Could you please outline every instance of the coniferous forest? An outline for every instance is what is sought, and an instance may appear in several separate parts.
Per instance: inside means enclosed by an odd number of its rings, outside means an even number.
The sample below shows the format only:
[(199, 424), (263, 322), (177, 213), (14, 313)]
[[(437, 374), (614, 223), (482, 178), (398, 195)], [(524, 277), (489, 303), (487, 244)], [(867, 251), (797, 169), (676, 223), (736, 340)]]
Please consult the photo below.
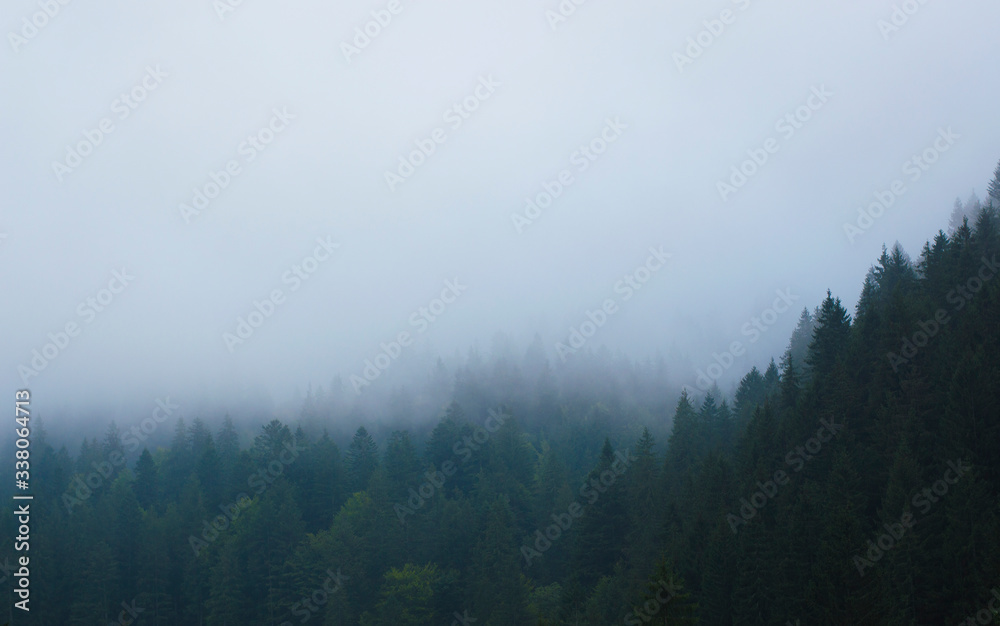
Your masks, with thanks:
[[(190, 414), (167, 421), (174, 430), (171, 445), (150, 447), (113, 423), (72, 450), (51, 445), (37, 424), (32, 455), (36, 491), (31, 522), (33, 607), (29, 617), (9, 613), (13, 624), (364, 625), (474, 624), (478, 626), (651, 624), (760, 625), (885, 625), (1000, 624), (1000, 265), (1000, 167), (986, 203), (957, 204), (951, 223), (912, 255), (896, 245), (874, 260), (855, 307), (832, 294), (802, 314), (785, 350), (763, 370), (748, 370), (733, 392), (681, 389), (656, 361), (634, 362), (605, 351), (583, 351), (557, 369), (539, 340), (523, 352), (483, 356), (473, 351), (458, 370), (428, 372), (426, 388), (394, 395), (389, 416), (348, 409), (344, 383), (309, 392), (299, 414), (244, 430), (237, 414), (213, 423)], [(1, 554), (8, 608), (16, 602), (15, 558)], [(0, 521), (4, 538), (19, 531), (13, 508), (5, 503)]]

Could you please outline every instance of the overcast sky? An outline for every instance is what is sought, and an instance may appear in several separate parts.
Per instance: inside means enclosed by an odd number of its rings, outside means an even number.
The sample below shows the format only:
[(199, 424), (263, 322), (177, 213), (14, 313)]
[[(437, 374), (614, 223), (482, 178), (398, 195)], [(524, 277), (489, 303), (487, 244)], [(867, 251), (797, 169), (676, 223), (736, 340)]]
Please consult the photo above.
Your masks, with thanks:
[[(678, 384), (694, 384), (695, 372), (733, 341), (785, 291), (798, 299), (735, 364), (733, 377), (781, 352), (803, 306), (816, 307), (829, 287), (852, 311), (866, 271), (886, 244), (898, 240), (915, 259), (924, 240), (945, 227), (954, 197), (984, 192), (1000, 154), (996, 75), (1000, 5), (994, 1), (926, 2), (908, 16), (887, 0), (819, 2), (587, 0), (562, 20), (558, 0), (295, 2), (244, 1), (235, 9), (221, 2), (52, 2), (50, 19), (34, 0), (8, 0), (1, 20), (8, 44), (0, 53), (0, 294), (0, 388), (6, 398), (25, 385), (51, 405), (116, 403), (129, 394), (164, 395), (251, 385), (283, 398), (296, 388), (357, 374), (403, 331), (416, 341), (410, 349), (453, 354), (504, 330), (522, 344), (540, 331), (554, 360), (557, 346), (610, 299), (614, 310), (584, 348), (607, 346), (643, 358), (658, 351), (686, 361), (674, 369)], [(865, 232), (848, 237), (843, 226), (898, 179), (906, 189)], [(277, 289), (282, 291), (272, 313), (240, 343), (225, 338)], [(40, 370), (30, 362), (71, 323), (78, 332)], [(548, 186), (558, 197), (525, 219), (526, 198), (537, 198)], [(445, 313), (421, 324), (419, 314), (446, 290)], [(649, 281), (627, 299), (619, 281), (637, 271)], [(421, 145), (435, 150), (410, 171), (399, 164)], [(740, 165), (753, 173), (740, 188), (720, 188)], [(929, 149), (936, 162), (916, 171), (910, 159)], [(213, 178), (226, 186), (204, 207), (194, 190), (214, 195)], [(315, 273), (293, 278), (296, 264)], [(651, 247), (670, 258), (650, 261)], [(754, 153), (763, 165), (743, 165)]]

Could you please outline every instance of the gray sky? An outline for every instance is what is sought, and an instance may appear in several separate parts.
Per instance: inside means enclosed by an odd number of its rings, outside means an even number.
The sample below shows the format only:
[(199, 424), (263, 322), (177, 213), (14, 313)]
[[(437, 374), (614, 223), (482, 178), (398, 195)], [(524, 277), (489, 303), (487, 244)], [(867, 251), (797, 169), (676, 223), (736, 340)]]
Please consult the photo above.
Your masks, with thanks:
[[(1000, 5), (991, 1), (926, 2), (895, 31), (886, 29), (894, 10), (890, 0), (799, 3), (752, 1), (668, 2), (588, 0), (562, 22), (550, 19), (558, 0), (457, 3), (398, 1), (268, 3), (249, 0), (221, 16), (210, 0), (161, 4), (71, 2), (36, 30), (23, 25), (42, 10), (33, 0), (10, 0), (1, 21), (9, 44), (0, 53), (0, 194), (0, 291), (7, 301), (0, 314), (0, 390), (23, 388), (24, 366), (71, 322), (80, 330), (26, 385), (52, 406), (114, 404), (134, 393), (146, 399), (199, 391), (265, 390), (279, 397), (340, 374), (363, 376), (364, 365), (405, 330), (415, 342), (402, 351), (452, 354), (503, 330), (523, 344), (540, 331), (550, 352), (608, 299), (617, 307), (584, 348), (604, 345), (641, 358), (658, 351), (671, 356), (677, 384), (694, 384), (695, 371), (738, 339), (749, 347), (723, 380), (737, 377), (783, 350), (801, 308), (816, 306), (829, 287), (853, 309), (864, 275), (884, 244), (898, 240), (912, 256), (946, 222), (954, 199), (983, 191), (1000, 156), (995, 87)], [(843, 226), (898, 179), (907, 189), (867, 230), (850, 242)], [(277, 288), (283, 291), (272, 315), (230, 352), (224, 338)], [(772, 305), (780, 289), (799, 298), (756, 343), (740, 330)], [(773, 151), (746, 184), (723, 200), (717, 184), (768, 145)], [(646, 264), (653, 246), (671, 255), (627, 301), (617, 282)], [(512, 218), (567, 170), (559, 197), (519, 231)], [(428, 306), (456, 279), (465, 288), (433, 323), (415, 323), (411, 315)], [(910, 159), (933, 147), (941, 129), (951, 128), (949, 148), (914, 181)], [(294, 267), (316, 251), (318, 238), (340, 246), (295, 288)], [(435, 151), (391, 190), (386, 178), (412, 151), (433, 142)], [(213, 177), (229, 184), (196, 216), (181, 210)], [(392, 18), (365, 47), (345, 55), (344, 47), (370, 20)], [(134, 278), (99, 312), (89, 304), (123, 269)], [(720, 32), (690, 64), (678, 58), (709, 27)], [(79, 166), (66, 151), (82, 142)], [(777, 124), (798, 110), (804, 122)], [(135, 89), (134, 110), (120, 100)], [(601, 155), (577, 152), (591, 143)]]

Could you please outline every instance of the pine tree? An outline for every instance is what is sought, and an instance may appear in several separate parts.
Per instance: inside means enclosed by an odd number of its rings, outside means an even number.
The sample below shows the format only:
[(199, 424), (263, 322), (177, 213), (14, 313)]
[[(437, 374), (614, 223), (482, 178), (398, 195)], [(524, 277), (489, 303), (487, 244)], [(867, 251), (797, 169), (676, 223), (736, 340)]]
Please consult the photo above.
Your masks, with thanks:
[(164, 465), (163, 479), (161, 484), (164, 494), (170, 497), (174, 497), (178, 494), (193, 471), (193, 466), (187, 428), (183, 418), (178, 418), (171, 443), (170, 450)]
[(379, 462), (379, 456), (377, 444), (365, 428), (361, 425), (356, 432), (346, 454), (346, 466), (350, 489), (355, 492), (365, 489)]
[(277, 459), (281, 453), (285, 451), (287, 446), (291, 445), (294, 440), (291, 430), (279, 420), (274, 419), (262, 426), (260, 434), (255, 437), (251, 453), (254, 460), (260, 464), (266, 464)]
[(968, 217), (965, 212), (965, 209), (960, 199), (961, 198), (956, 198), (949, 219), (949, 233), (954, 233), (962, 224), (964, 219)]
[(192, 456), (197, 463), (210, 448), (214, 448), (214, 441), (211, 433), (201, 418), (195, 418), (189, 430), (188, 438), (190, 442), (191, 448)]
[(625, 539), (625, 556), (632, 572), (629, 582), (633, 588), (651, 574), (655, 565), (655, 556), (657, 548), (657, 534), (660, 529), (659, 496), (657, 487), (660, 479), (657, 460), (654, 452), (655, 440), (645, 426), (641, 436), (634, 448), (633, 456), (635, 460), (624, 479), (626, 488), (625, 501), (628, 508), (629, 526), (630, 530)]
[(145, 509), (150, 509), (158, 500), (158, 473), (156, 465), (151, 455), (145, 447), (136, 464), (136, 481), (134, 487), (138, 503)]
[(216, 437), (216, 450), (219, 458), (220, 474), (218, 480), (223, 492), (227, 494), (238, 493), (242, 487), (241, 483), (247, 479), (243, 475), (237, 476), (237, 466), (240, 452), (239, 443), (239, 437), (230, 415), (226, 414), (221, 427)]
[[(815, 327), (815, 321), (807, 308), (803, 308), (795, 328), (791, 336), (788, 347), (782, 360), (785, 361), (790, 356), (800, 369), (804, 366)], [(809, 375), (804, 371), (799, 371), (800, 378), (807, 379)]]
[(773, 357), (765, 371), (763, 378), (767, 396), (778, 391), (780, 383), (780, 375), (776, 362), (775, 364)]
[(994, 178), (988, 183), (988, 193), (994, 204), (1000, 206), (1000, 163), (998, 163), (994, 173)]
[(584, 516), (578, 521), (579, 531), (573, 550), (572, 565), (572, 580), (579, 588), (589, 592), (602, 576), (609, 574), (617, 562), (624, 557), (624, 540), (630, 530), (625, 498), (624, 479), (615, 472), (622, 469), (609, 440), (605, 439), (598, 461), (585, 480), (586, 487), (580, 490), (583, 497)]
[(104, 458), (108, 459), (114, 454), (119, 454), (124, 455), (124, 448), (120, 431), (116, 423), (113, 420), (109, 425), (102, 443), (101, 449), (101, 453)]
[(303, 474), (300, 485), (302, 517), (308, 533), (328, 528), (337, 510), (344, 500), (346, 487), (343, 466), (339, 449), (324, 430), (323, 435), (303, 454), (303, 458), (295, 466), (302, 465)]
[(216, 439), (216, 447), (223, 461), (228, 463), (233, 461), (239, 452), (239, 446), (238, 435), (236, 431), (232, 419), (227, 413), (223, 419), (223, 424)]
[(529, 617), (527, 605), (528, 595), (528, 584), (521, 571), (520, 558), (512, 531), (513, 519), (506, 499), (500, 496), (490, 505), (486, 514), (485, 524), (472, 554), (472, 566), (469, 572), (471, 607), (471, 613), (485, 625), (497, 626), (528, 623)]
[(996, 254), (1000, 240), (1000, 226), (998, 222), (1000, 218), (1000, 202), (996, 207), (990, 206), (984, 207), (977, 216), (973, 232), (973, 242), (978, 252), (988, 258)]
[(781, 388), (781, 393), (782, 405), (789, 410), (794, 411), (798, 400), (801, 386), (800, 385), (799, 376), (794, 359), (789, 352), (782, 361)]
[(973, 190), (963, 207), (965, 216), (971, 221), (975, 219), (975, 217), (984, 205), (982, 203), (975, 192)]
[(807, 359), (807, 363), (816, 376), (820, 377), (830, 374), (846, 350), (850, 333), (851, 319), (838, 298), (834, 299), (828, 289), (826, 298), (821, 305), (812, 341)]
[(445, 494), (452, 494), (457, 490), (467, 494), (472, 490), (475, 476), (481, 467), (482, 455), (462, 443), (466, 437), (472, 437), (473, 430), (466, 420), (462, 408), (453, 401), (448, 407), (444, 416), (431, 433), (424, 452), (424, 465), (440, 468), (447, 460), (459, 464), (459, 470), (449, 481), (445, 488)]
[(385, 469), (390, 491), (396, 496), (405, 495), (407, 489), (419, 483), (418, 478), (421, 474), (421, 466), (408, 432), (404, 431), (394, 431), (390, 436), (383, 459), (383, 465)]
[(698, 416), (691, 403), (686, 390), (682, 390), (674, 414), (671, 433), (668, 443), (666, 463), (673, 474), (677, 477), (694, 463), (697, 453), (697, 426)]
[(737, 436), (742, 435), (745, 428), (756, 407), (764, 402), (766, 394), (764, 379), (755, 365), (742, 379), (735, 395), (735, 421), (734, 428)]

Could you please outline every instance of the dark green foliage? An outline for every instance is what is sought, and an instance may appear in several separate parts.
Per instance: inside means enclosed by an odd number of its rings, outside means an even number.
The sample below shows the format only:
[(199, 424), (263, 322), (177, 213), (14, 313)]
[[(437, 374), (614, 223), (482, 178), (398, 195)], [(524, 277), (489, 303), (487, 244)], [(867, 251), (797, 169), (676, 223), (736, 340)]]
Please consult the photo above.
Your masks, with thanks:
[(850, 317), (838, 298), (834, 298), (828, 290), (827, 296), (821, 305), (806, 362), (816, 377), (822, 377), (830, 373), (847, 350), (851, 322)]
[[(939, 232), (913, 263), (898, 245), (883, 251), (865, 278), (853, 318), (830, 291), (814, 313), (805, 309), (781, 359), (745, 374), (731, 399), (716, 388), (697, 398), (664, 384), (662, 363), (630, 364), (596, 353), (591, 371), (553, 370), (538, 338), (520, 361), (498, 340), (500, 355), (490, 364), (474, 350), (451, 384), (442, 362), (428, 378), (438, 422), (421, 426), (415, 418), (422, 394), (393, 391), (385, 418), (415, 423), (410, 432), (376, 421), (326, 422), (332, 408), (346, 403), (339, 387), (308, 393), (295, 429), (275, 418), (242, 438), (228, 415), (215, 432), (202, 419), (178, 420), (169, 447), (126, 451), (116, 424), (80, 443), (77, 457), (53, 448), (39, 427), (32, 445), (32, 473), (38, 490), (32, 505), (32, 621), (10, 612), (13, 624), (114, 624), (124, 604), (143, 608), (137, 625), (470, 624), (477, 626), (652, 624), (765, 625), (956, 625), (985, 611), (1000, 580), (1000, 278), (987, 277), (1000, 245), (1000, 166), (989, 189), (994, 205), (957, 204), (961, 218), (949, 234)], [(77, 479), (121, 454), (128, 459), (88, 494)], [(0, 511), (0, 535), (13, 538), (19, 524), (7, 503)], [(929, 325), (942, 310), (948, 321)]]
[(366, 488), (370, 479), (379, 463), (378, 447), (366, 429), (362, 426), (357, 431), (348, 449), (346, 460), (347, 475), (351, 491), (360, 491)]
[(1000, 164), (999, 162), (995, 171), (993, 178), (988, 185), (988, 193), (996, 205), (1000, 207)]

